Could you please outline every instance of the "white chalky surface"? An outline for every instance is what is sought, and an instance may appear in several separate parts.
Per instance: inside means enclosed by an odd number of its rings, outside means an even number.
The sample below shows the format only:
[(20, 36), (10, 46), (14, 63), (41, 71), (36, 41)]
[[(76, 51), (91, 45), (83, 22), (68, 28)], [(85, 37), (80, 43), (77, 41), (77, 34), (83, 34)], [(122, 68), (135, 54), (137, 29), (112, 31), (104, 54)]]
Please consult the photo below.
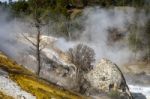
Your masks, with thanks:
[(132, 85), (128, 85), (131, 92), (137, 93), (141, 93), (146, 96), (146, 99), (150, 99), (150, 87), (148, 86), (144, 86)]
[(29, 93), (21, 89), (17, 84), (18, 83), (13, 82), (12, 80), (7, 77), (3, 76), (0, 75), (0, 91), (4, 92), (3, 93), (13, 97), (16, 99), (36, 99), (36, 97)]

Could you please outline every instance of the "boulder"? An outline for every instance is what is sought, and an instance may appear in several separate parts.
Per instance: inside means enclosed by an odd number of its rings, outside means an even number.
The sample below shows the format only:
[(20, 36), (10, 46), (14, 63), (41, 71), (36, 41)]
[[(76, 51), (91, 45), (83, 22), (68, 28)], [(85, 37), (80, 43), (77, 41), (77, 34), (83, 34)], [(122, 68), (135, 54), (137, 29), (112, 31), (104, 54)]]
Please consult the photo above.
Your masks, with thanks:
[(93, 69), (94, 70), (92, 70), (87, 74), (85, 78), (90, 82), (91, 86), (97, 89), (101, 90), (105, 92), (109, 92), (111, 90), (116, 90), (120, 89), (122, 90), (127, 86), (122, 84), (126, 83), (125, 82), (123, 77), (122, 79), (122, 76), (116, 65), (117, 64), (115, 64), (112, 62), (106, 59), (102, 59)]
[(86, 74), (85, 78), (90, 84), (90, 86), (97, 90), (108, 93), (115, 92), (117, 92), (122, 96), (126, 98), (120, 98), (123, 99), (133, 99), (133, 97), (130, 91), (129, 92), (128, 84), (127, 86), (126, 81), (123, 74), (117, 65), (109, 60), (105, 59), (102, 59), (91, 71)]

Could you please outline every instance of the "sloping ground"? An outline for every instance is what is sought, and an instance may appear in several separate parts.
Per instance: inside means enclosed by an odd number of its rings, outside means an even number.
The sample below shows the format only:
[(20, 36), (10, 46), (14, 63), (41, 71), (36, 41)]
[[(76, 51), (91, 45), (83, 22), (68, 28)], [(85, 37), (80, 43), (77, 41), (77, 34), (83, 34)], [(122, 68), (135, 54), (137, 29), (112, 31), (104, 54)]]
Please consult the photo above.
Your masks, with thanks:
[[(4, 55), (1, 52), (0, 54), (0, 69), (6, 72), (7, 73), (8, 73), (9, 78), (20, 86), (22, 90), (26, 91), (26, 92), (30, 93), (38, 99), (53, 99), (51, 98), (59, 99), (63, 99), (61, 98), (68, 99), (85, 99), (83, 98), (87, 99), (87, 97), (84, 97), (75, 93), (71, 92), (59, 87), (54, 85), (55, 84), (51, 84), (43, 80), (38, 78), (38, 77), (28, 70), (19, 65), (13, 61), (9, 59)], [(8, 93), (4, 93), (6, 94)], [(11, 97), (10, 99), (12, 99)], [(0, 90), (1, 91), (1, 88)], [(3, 95), (5, 94), (2, 94)], [(8, 95), (5, 95), (6, 96)], [(0, 94), (1, 95), (1, 93)]]
[(12, 97), (7, 95), (0, 91), (0, 99), (15, 99)]

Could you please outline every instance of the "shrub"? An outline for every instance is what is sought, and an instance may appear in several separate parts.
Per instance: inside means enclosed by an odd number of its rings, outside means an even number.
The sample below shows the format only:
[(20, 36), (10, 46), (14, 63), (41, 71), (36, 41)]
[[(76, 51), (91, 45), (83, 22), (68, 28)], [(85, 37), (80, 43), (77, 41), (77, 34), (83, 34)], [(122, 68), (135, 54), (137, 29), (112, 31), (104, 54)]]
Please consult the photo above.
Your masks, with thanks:
[(86, 45), (80, 44), (79, 43), (76, 47), (72, 48), (69, 49), (68, 54), (70, 59), (70, 63), (71, 61), (75, 66), (76, 64), (77, 69), (80, 69), (82, 71), (87, 72), (93, 68), (93, 65), (92, 64), (95, 60), (95, 54), (94, 50)]
[(84, 87), (87, 82), (86, 81), (84, 78), (84, 74), (91, 70), (93, 67), (92, 63), (95, 61), (95, 57), (94, 59), (95, 54), (94, 50), (86, 45), (80, 44), (79, 44), (73, 48), (70, 48), (68, 52), (69, 58), (70, 58), (70, 62), (73, 63), (76, 67), (76, 77), (77, 87), (76, 87), (81, 94), (85, 94), (86, 90), (88, 86), (86, 88)]
[(108, 95), (111, 99), (130, 99), (126, 93), (123, 93), (116, 91), (113, 90), (109, 92)]
[(108, 93), (108, 96), (112, 99), (120, 99), (120, 93), (116, 91), (112, 91)]

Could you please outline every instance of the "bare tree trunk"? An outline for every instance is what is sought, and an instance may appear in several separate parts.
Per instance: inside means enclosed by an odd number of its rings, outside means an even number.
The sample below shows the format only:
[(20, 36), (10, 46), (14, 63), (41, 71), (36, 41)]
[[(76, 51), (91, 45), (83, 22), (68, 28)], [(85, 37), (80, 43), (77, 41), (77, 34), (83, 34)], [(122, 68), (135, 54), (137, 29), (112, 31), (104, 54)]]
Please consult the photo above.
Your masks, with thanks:
[(150, 50), (148, 44), (147, 47), (147, 63), (148, 65), (150, 60), (150, 56), (149, 53), (150, 55)]
[(38, 2), (36, 1), (35, 0), (35, 5), (34, 14), (34, 18), (35, 26), (37, 30), (36, 33), (37, 31), (36, 40), (36, 50), (37, 58), (36, 56), (37, 60), (37, 70), (36, 74), (39, 75), (40, 74), (41, 66), (41, 60), (40, 53), (41, 55), (40, 48), (40, 43), (41, 29), (40, 31), (41, 27), (41, 22), (40, 17), (38, 13), (38, 4), (37, 6)]
[(134, 99), (132, 94), (129, 89), (128, 84), (127, 86), (126, 80), (123, 74), (123, 73), (120, 68), (116, 65), (115, 64), (116, 67), (119, 71), (121, 75), (125, 85), (125, 90), (129, 97), (129, 99)]
[(125, 4), (124, 0), (123, 1), (123, 6), (125, 6)]
[[(35, 29), (36, 27), (36, 32), (35, 36), (36, 42), (35, 42), (31, 40), (25, 35), (23, 33), (23, 37), (31, 43), (35, 49), (34, 49), (36, 54), (37, 68), (36, 74), (39, 75), (40, 75), (41, 65), (41, 50), (47, 46), (45, 45), (41, 46), (41, 37), (42, 33), (41, 32), (42, 26), (46, 25), (47, 22), (43, 23), (44, 22), (43, 19), (41, 19), (43, 13), (40, 11), (41, 5), (40, 7), (40, 3), (39, 1), (41, 0), (33, 0), (33, 1), (29, 3), (31, 3), (30, 7), (32, 8), (30, 9), (33, 15), (32, 16), (33, 22), (30, 24), (32, 24)], [(51, 2), (56, 1), (54, 0)]]
[(67, 21), (66, 25), (66, 29), (67, 35), (69, 40), (71, 40), (71, 36), (70, 32), (69, 28), (70, 30), (70, 23), (69, 22), (70, 18), (68, 16), (66, 20)]
[(38, 66), (37, 69), (37, 75), (41, 74), (40, 73), (41, 67), (41, 63), (40, 50), (40, 35), (41, 35), (40, 31), (40, 27), (38, 26), (36, 26), (37, 30), (37, 47), (36, 45), (37, 53), (37, 63), (38, 61), (37, 66)]
[(135, 49), (134, 47), (135, 51), (135, 61), (137, 58), (137, 35), (135, 30)]
[(150, 57), (150, 49), (148, 47), (148, 63), (149, 65)]

